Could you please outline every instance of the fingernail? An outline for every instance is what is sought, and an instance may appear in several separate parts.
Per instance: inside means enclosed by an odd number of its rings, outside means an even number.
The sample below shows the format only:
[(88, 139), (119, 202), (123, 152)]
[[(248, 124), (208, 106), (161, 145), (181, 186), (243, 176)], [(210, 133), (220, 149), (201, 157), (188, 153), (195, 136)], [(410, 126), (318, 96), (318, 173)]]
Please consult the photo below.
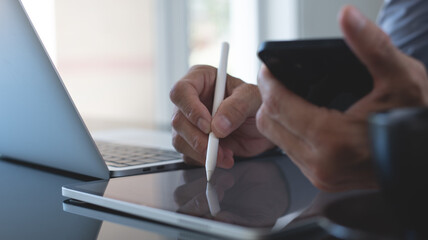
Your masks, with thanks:
[(228, 118), (227, 118), (223, 115), (216, 117), (216, 119), (215, 126), (217, 130), (221, 133), (226, 134), (224, 135), (228, 134), (232, 126), (232, 124)]
[(360, 11), (358, 11), (355, 7), (354, 9), (353, 7), (349, 9), (348, 20), (351, 25), (356, 29), (354, 30), (361, 30), (366, 25), (367, 19), (362, 15)]
[(200, 118), (197, 123), (198, 128), (202, 131), (207, 134), (211, 131), (210, 127), (210, 123), (206, 120), (202, 118)]

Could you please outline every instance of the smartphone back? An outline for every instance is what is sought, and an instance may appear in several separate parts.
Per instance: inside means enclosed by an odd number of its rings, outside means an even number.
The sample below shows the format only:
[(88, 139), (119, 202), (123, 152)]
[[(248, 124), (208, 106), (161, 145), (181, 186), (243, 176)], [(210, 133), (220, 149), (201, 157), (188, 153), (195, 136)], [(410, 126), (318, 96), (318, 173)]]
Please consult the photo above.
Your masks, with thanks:
[(321, 40), (274, 41), (262, 43), (258, 54), (260, 59), (264, 62), (275, 77), (283, 83), (286, 87), (307, 100), (319, 106), (334, 108), (340, 110), (345, 110), (359, 99), (369, 93), (373, 87), (373, 82), (371, 76), (365, 66), (356, 57), (342, 39), (325, 39)]

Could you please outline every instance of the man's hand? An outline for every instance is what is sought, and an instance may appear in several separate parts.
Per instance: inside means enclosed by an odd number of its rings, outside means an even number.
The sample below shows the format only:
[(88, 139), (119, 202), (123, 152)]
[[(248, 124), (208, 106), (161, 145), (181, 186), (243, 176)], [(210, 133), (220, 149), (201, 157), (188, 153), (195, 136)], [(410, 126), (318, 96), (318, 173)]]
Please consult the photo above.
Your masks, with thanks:
[(348, 6), (343, 8), (339, 18), (341, 27), (348, 45), (369, 70), (374, 80), (374, 88), (370, 93), (352, 106), (345, 113), (315, 106), (296, 95), (282, 85), (279, 81), (274, 78), (266, 67), (262, 66), (259, 76), (259, 88), (263, 99), (263, 103), (257, 115), (257, 126), (262, 133), (287, 153), (314, 185), (321, 189), (331, 191), (339, 191), (354, 188), (366, 188), (377, 187), (373, 172), (369, 147), (368, 124), (367, 117), (374, 112), (399, 107), (428, 105), (428, 81), (425, 68), (420, 62), (404, 54), (394, 47), (385, 33), (353, 7)]
[(211, 130), (220, 139), (220, 143), (217, 162), (218, 167), (228, 168), (232, 167), (234, 163), (233, 156), (240, 156), (244, 157), (253, 156), (263, 152), (274, 146), (271, 142), (266, 139), (257, 129), (255, 121), (255, 115), (261, 103), (261, 97), (257, 86), (245, 83), (239, 79), (229, 76), (227, 78), (225, 99), (219, 107), (214, 117), (211, 117), (211, 111), (215, 85), (216, 73), (216, 69), (209, 66), (194, 66), (189, 71), (172, 89), (170, 95), (171, 100), (177, 106), (172, 120), (173, 132), (173, 144), (177, 151), (183, 153), (185, 162), (190, 164), (201, 165), (205, 165), (206, 152), (208, 140), (208, 134)]

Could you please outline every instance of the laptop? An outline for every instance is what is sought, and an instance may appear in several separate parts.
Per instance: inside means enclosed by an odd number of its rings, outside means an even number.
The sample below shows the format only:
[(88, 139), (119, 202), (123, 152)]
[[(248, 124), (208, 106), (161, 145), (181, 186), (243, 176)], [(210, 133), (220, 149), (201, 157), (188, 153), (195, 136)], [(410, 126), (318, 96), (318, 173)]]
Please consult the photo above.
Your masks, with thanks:
[(84, 123), (52, 62), (42, 44), (20, 1), (16, 0), (0, 0), (0, 157), (14, 159), (103, 179), (115, 177), (173, 169), (179, 167), (183, 162), (181, 155), (171, 149), (145, 148), (138, 146), (129, 146), (108, 142), (95, 142)]

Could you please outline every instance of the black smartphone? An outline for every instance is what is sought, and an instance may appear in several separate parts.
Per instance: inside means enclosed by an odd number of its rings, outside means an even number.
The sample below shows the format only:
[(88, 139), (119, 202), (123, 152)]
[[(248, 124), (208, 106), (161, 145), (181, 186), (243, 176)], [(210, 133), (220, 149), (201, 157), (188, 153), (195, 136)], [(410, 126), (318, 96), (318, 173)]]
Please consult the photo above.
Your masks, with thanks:
[(314, 104), (319, 106), (337, 109), (343, 111), (371, 91), (373, 87), (373, 81), (371, 76), (366, 68), (353, 53), (343, 39), (322, 39), (318, 40), (275, 41), (263, 42), (258, 53), (259, 58), (264, 62), (273, 75), (285, 85), (289, 89)]

